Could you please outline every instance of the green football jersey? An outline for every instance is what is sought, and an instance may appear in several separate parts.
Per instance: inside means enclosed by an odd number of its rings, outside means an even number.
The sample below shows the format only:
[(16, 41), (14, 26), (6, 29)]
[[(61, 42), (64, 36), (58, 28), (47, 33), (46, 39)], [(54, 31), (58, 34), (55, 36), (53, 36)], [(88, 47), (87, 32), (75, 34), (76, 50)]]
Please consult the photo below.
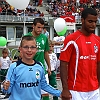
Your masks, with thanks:
[[(38, 50), (36, 54), (33, 59), (37, 61), (39, 61), (43, 64), (45, 72), (47, 73), (46, 70), (45, 61), (44, 57), (44, 53), (45, 51), (49, 51), (49, 46), (48, 39), (45, 35), (41, 33), (38, 37), (34, 37), (36, 40), (36, 42)], [(33, 32), (30, 32), (26, 35), (30, 35), (33, 36), (32, 33)]]

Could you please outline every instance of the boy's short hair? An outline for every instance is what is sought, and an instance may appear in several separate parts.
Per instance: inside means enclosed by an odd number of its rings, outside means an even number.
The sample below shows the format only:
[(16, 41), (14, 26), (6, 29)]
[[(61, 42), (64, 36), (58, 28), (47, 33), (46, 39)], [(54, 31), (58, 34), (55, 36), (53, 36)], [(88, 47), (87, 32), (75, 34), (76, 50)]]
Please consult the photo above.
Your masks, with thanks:
[(49, 45), (54, 45), (54, 42), (53, 41), (49, 39)]
[(9, 53), (7, 48), (3, 48), (2, 51), (2, 53)]
[(35, 38), (34, 37), (29, 35), (26, 35), (21, 38), (20, 47), (22, 47), (23, 43), (24, 40), (29, 41), (35, 41)]

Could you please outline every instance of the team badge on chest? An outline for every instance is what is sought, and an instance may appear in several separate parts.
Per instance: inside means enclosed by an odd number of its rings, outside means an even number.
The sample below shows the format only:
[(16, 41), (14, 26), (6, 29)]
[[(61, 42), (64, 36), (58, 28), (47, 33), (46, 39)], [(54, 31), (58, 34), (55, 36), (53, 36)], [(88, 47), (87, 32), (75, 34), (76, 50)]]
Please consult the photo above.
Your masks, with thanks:
[(40, 74), (38, 70), (36, 72), (36, 79), (39, 79), (40, 78)]
[(44, 41), (42, 37), (42, 43), (44, 46)]
[(94, 48), (94, 52), (97, 53), (98, 51), (98, 45), (97, 47), (95, 43)]

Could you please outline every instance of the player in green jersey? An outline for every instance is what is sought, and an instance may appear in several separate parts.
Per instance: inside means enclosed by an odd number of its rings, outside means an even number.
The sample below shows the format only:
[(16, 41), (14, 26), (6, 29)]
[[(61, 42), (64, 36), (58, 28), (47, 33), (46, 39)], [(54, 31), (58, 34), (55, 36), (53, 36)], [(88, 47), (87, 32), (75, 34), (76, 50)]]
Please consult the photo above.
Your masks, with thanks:
[[(38, 50), (34, 58), (32, 59), (34, 59), (41, 62), (44, 66), (44, 69), (46, 73), (46, 77), (47, 79), (47, 76), (49, 74), (50, 76), (51, 72), (51, 69), (49, 56), (48, 52), (49, 50), (49, 46), (48, 39), (43, 33), (42, 35), (42, 31), (44, 27), (44, 20), (41, 18), (35, 18), (33, 22), (32, 28), (33, 26), (33, 31), (26, 34), (26, 35), (30, 35), (34, 37), (36, 39)], [(46, 92), (42, 91), (42, 98), (43, 96), (42, 100), (49, 100), (49, 94)], [(48, 68), (48, 70), (46, 71), (45, 61), (46, 61)], [(47, 74), (47, 72), (49, 73)]]

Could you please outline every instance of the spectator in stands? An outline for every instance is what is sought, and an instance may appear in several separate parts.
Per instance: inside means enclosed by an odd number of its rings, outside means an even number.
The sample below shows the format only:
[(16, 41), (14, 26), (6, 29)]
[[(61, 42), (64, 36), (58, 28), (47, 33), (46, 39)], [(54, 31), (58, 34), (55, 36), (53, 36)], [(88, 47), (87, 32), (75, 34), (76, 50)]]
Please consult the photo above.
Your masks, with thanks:
[(2, 12), (2, 7), (0, 5), (0, 16)]
[(39, 0), (35, 0), (35, 6), (38, 6)]
[(40, 17), (43, 17), (44, 15), (43, 11), (40, 15)]
[(33, 4), (31, 3), (29, 3), (27, 7), (27, 8), (32, 9), (33, 9)]

